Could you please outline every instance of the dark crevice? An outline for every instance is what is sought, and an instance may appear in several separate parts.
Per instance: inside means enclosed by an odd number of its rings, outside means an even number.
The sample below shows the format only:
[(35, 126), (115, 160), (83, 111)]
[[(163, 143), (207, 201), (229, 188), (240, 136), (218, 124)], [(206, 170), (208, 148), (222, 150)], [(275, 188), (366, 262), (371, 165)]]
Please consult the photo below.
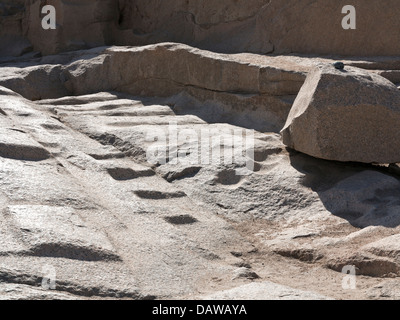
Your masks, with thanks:
[(60, 258), (64, 258), (73, 260), (88, 261), (122, 261), (119, 256), (111, 252), (106, 252), (102, 250), (95, 248), (91, 248), (77, 247), (71, 244), (66, 245), (51, 243), (47, 243), (35, 247), (31, 253), (32, 256), (47, 257)]
[(123, 181), (130, 180), (142, 177), (147, 177), (155, 175), (154, 171), (150, 169), (142, 171), (136, 171), (130, 168), (108, 168), (107, 171), (113, 179), (117, 180), (118, 181)]
[(169, 182), (173, 182), (173, 181), (186, 179), (191, 178), (197, 175), (202, 168), (203, 167), (190, 167), (186, 168), (182, 169), (184, 170), (169, 172), (164, 174), (162, 177)]
[(199, 221), (193, 217), (189, 215), (178, 215), (176, 216), (172, 216), (163, 218), (167, 221), (167, 222), (176, 225), (182, 225), (193, 224)]
[(140, 198), (144, 199), (157, 200), (170, 199), (187, 197), (185, 193), (181, 191), (171, 192), (167, 192), (148, 190), (137, 190), (133, 192), (136, 195)]
[(0, 143), (0, 157), (12, 159), (16, 160), (35, 161), (40, 161), (48, 159), (52, 156), (46, 149), (39, 147), (32, 146), (16, 145), (12, 145), (8, 144)]

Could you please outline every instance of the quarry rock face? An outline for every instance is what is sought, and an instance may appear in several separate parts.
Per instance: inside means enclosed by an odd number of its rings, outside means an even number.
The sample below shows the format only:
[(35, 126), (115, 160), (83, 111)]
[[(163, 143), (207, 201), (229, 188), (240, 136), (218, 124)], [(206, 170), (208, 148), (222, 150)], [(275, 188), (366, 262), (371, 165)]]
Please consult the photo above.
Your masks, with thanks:
[(0, 2), (0, 40), (2, 44), (0, 48), (0, 56), (20, 56), (33, 50), (32, 43), (27, 39), (26, 32), (27, 23), (23, 22), (25, 15), (24, 4), (25, 0), (14, 1), (10, 0)]
[[(3, 45), (0, 54), (4, 56), (17, 56), (32, 51), (38, 51), (44, 54), (52, 54), (69, 50), (85, 49), (103, 45), (144, 45), (162, 42), (178, 42), (213, 51), (231, 53), (237, 52), (268, 53), (280, 54), (293, 52), (300, 53), (358, 55), (397, 55), (400, 51), (400, 44), (394, 40), (400, 27), (400, 22), (396, 18), (400, 13), (400, 9), (396, 0), (387, 0), (379, 2), (356, 0), (351, 3), (357, 10), (357, 26), (355, 30), (343, 30), (342, 25), (342, 8), (349, 4), (344, 0), (329, 2), (322, 0), (246, 0), (200, 1), (172, 0), (167, 2), (159, 0), (115, 0), (70, 1), (50, 0), (45, 3), (39, 0), (2, 0), (0, 9), (0, 38)], [(43, 30), (41, 26), (41, 8), (45, 5), (53, 5), (57, 12), (57, 30)]]
[(362, 162), (367, 163), (393, 163), (400, 162), (400, 133), (398, 129), (400, 125), (400, 95), (396, 85), (378, 75), (354, 68), (348, 67), (343, 70), (338, 70), (330, 65), (318, 67), (309, 74), (292, 107), (285, 126), (282, 131), (283, 141), (288, 147), (315, 157), (329, 160)]
[[(339, 54), (348, 55), (397, 55), (400, 51), (400, 46), (391, 40), (398, 35), (399, 22), (395, 17), (400, 11), (397, 0), (377, 2), (358, 0), (352, 1), (351, 5), (357, 9), (357, 20), (356, 29), (343, 32), (342, 25), (342, 8), (350, 3), (343, 0), (333, 2), (306, 0), (238, 0), (226, 0), (216, 3), (210, 0), (200, 2), (194, 1), (175, 0), (167, 3), (157, 0), (138, 0), (133, 4), (130, 0), (126, 0), (132, 7), (131, 30), (126, 30), (121, 35), (123, 41), (133, 36), (145, 41), (140, 43), (145, 45), (147, 41), (170, 41), (181, 42), (206, 49), (221, 52), (235, 52), (274, 53), (278, 54), (289, 53)], [(154, 6), (161, 10), (154, 10)], [(372, 42), (371, 39), (380, 39)]]

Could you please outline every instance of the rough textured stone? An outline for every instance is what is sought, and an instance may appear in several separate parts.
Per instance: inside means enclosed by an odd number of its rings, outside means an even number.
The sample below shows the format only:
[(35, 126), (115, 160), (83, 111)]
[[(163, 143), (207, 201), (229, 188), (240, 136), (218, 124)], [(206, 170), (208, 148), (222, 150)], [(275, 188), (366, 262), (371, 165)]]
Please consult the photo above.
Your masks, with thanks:
[(400, 235), (398, 234), (391, 236), (380, 240), (369, 244), (363, 247), (363, 249), (371, 252), (376, 255), (381, 256), (391, 257), (394, 258), (398, 258), (400, 254), (400, 242), (399, 244)]
[[(398, 55), (400, 48), (396, 39), (399, 22), (396, 18), (400, 9), (397, 0), (387, 0), (380, 2), (357, 0), (352, 1), (357, 11), (357, 30), (343, 30), (341, 22), (343, 18), (342, 8), (349, 3), (343, 0), (328, 3), (324, 0), (222, 0), (217, 3), (211, 0), (201, 1), (171, 0), (167, 2), (160, 0), (114, 0), (72, 1), (50, 0), (45, 3), (39, 0), (15, 1), (1, 0), (0, 22), (1, 26), (0, 39), (8, 46), (2, 46), (2, 55), (20, 55), (30, 50), (40, 51), (44, 54), (50, 54), (68, 50), (84, 49), (104, 45), (145, 45), (159, 42), (172, 41), (184, 43), (205, 49), (221, 52), (285, 53), (304, 53), (354, 55)], [(57, 11), (57, 30), (42, 30), (40, 9), (46, 4), (54, 5)]]
[(118, 260), (120, 259), (106, 236), (100, 232), (87, 227), (79, 216), (72, 208), (62, 207), (36, 206), (10, 206), (7, 213), (13, 221), (16, 227), (21, 230), (22, 241), (28, 245), (32, 254), (54, 257), (64, 257), (89, 261), (104, 260)]
[(284, 286), (269, 282), (261, 282), (257, 283), (253, 283), (245, 285), (229, 290), (219, 292), (202, 297), (201, 298), (205, 300), (331, 300), (331, 299), (313, 292), (298, 290)]
[[(382, 173), (367, 170), (344, 179), (328, 190), (320, 192), (320, 197), (327, 208), (335, 215), (352, 217), (351, 223), (362, 228), (374, 225), (382, 225), (388, 227), (396, 227), (400, 222), (400, 217), (397, 212), (400, 208), (398, 204), (397, 189), (400, 193), (400, 183), (398, 179)], [(385, 203), (385, 206), (379, 205), (379, 203)], [(387, 190), (393, 190), (388, 193)]]
[[(389, 167), (321, 160), (286, 148), (278, 134), (309, 69), (321, 63), (330, 65), (337, 60), (294, 56), (226, 55), (195, 49), (182, 45), (168, 43), (134, 48), (101, 48), (9, 63), (1, 65), (0, 82), (10, 89), (0, 86), (0, 140), (21, 150), (35, 146), (49, 156), (35, 161), (0, 155), (0, 297), (19, 299), (111, 299), (189, 299), (195, 297), (218, 299), (374, 299), (386, 294), (397, 295), (393, 282), (381, 287), (382, 277), (398, 277), (400, 266), (395, 243), (399, 230), (400, 187), (395, 163)], [(235, 145), (246, 134), (254, 136), (254, 144), (235, 151), (234, 161), (225, 163), (223, 154), (216, 154), (207, 162), (196, 161), (196, 149), (210, 151)], [(372, 77), (383, 70), (399, 69), (398, 58), (343, 59), (347, 69), (352, 65), (367, 68)], [(354, 264), (357, 272), (357, 290), (343, 290), (341, 267)], [(41, 284), (48, 266), (56, 271), (56, 291), (44, 291)], [(185, 139), (172, 140), (170, 121), (183, 131), (193, 130)], [(163, 144), (163, 136), (169, 142), (159, 154), (147, 154), (149, 148)], [(211, 142), (200, 136), (204, 129), (211, 133)], [(26, 100), (15, 91), (34, 101)], [(131, 22), (122, 20), (124, 27)]]
[(400, 298), (400, 294), (399, 285), (398, 279), (392, 279), (388, 280), (385, 280), (369, 289), (368, 298), (372, 299), (381, 300), (397, 300)]
[(35, 287), (27, 285), (13, 284), (6, 283), (4, 284), (0, 284), (0, 299), (3, 300), (81, 300), (76, 295), (61, 293), (57, 291), (47, 290), (39, 287)]
[[(264, 54), (270, 52), (281, 54), (293, 52), (304, 53), (358, 55), (398, 55), (400, 46), (391, 40), (397, 36), (396, 27), (399, 23), (394, 17), (400, 9), (396, 0), (386, 1), (379, 3), (356, 0), (351, 3), (357, 10), (357, 30), (343, 30), (341, 24), (343, 17), (342, 8), (350, 3), (343, 0), (333, 2), (306, 0), (263, 0), (239, 1), (229, 0), (219, 1), (217, 5), (211, 0), (200, 3), (193, 1), (175, 0), (167, 4), (159, 0), (138, 0), (127, 15), (126, 20), (130, 19), (129, 29), (120, 35), (127, 42), (132, 36), (143, 42), (176, 41), (186, 43), (215, 51), (234, 52), (250, 51)], [(392, 12), (393, 16), (388, 17), (387, 12)], [(129, 6), (129, 0), (125, 0), (126, 5)], [(381, 41), (370, 41), (375, 38)], [(155, 6), (161, 10), (154, 10)]]
[(23, 160), (38, 161), (47, 159), (50, 157), (50, 153), (38, 143), (30, 138), (27, 134), (23, 132), (17, 131), (11, 128), (7, 129), (2, 127), (0, 130), (0, 157), (7, 158)]
[(25, 29), (27, 25), (24, 21), (24, 4), (25, 0), (2, 0), (0, 3), (0, 41), (2, 44), (0, 48), (0, 56), (19, 56), (33, 50), (33, 48), (30, 42), (25, 35)]
[[(32, 100), (58, 98), (68, 95), (83, 95), (112, 90), (134, 95), (168, 97), (172, 96), (170, 104), (175, 105), (174, 112), (185, 112), (189, 107), (211, 122), (221, 121), (232, 119), (242, 126), (254, 128), (261, 131), (270, 131), (277, 132), (282, 128), (295, 96), (304, 82), (309, 67), (290, 59), (286, 61), (267, 57), (254, 59), (247, 55), (229, 55), (200, 50), (185, 45), (166, 43), (135, 48), (118, 47), (94, 49), (60, 57), (42, 58), (39, 65), (24, 64), (21, 70), (21, 64), (11, 65), (5, 68), (0, 77), (0, 85), (11, 89)], [(251, 111), (247, 108), (252, 105)]]
[(400, 272), (400, 265), (395, 261), (382, 257), (378, 257), (371, 255), (363, 253), (358, 253), (338, 258), (328, 262), (328, 267), (341, 273), (345, 266), (355, 266), (356, 275), (362, 275), (366, 276), (383, 278), (388, 277), (397, 277)]
[(294, 103), (282, 132), (284, 143), (289, 147), (315, 157), (324, 159), (340, 161), (351, 161), (369, 163), (393, 163), (400, 162), (400, 133), (397, 129), (400, 123), (400, 95), (397, 89), (392, 83), (380, 76), (358, 69), (349, 67), (344, 70), (337, 70), (330, 65), (317, 68), (309, 74), (305, 83), (298, 95)]
[[(43, 265), (53, 266), (57, 272), (57, 291), (86, 297), (95, 296), (139, 299), (149, 297), (162, 297), (181, 296), (192, 292), (193, 288), (202, 286), (204, 273), (223, 276), (236, 268), (228, 262), (235, 259), (229, 253), (239, 247), (249, 251), (250, 245), (224, 221), (209, 211), (202, 209), (190, 200), (183, 191), (174, 188), (152, 170), (150, 166), (132, 159), (115, 147), (104, 145), (54, 119), (55, 115), (46, 111), (45, 105), (39, 107), (17, 96), (7, 95), (1, 97), (1, 105), (6, 115), (0, 115), (9, 121), (12, 117), (14, 128), (26, 132), (21, 139), (38, 141), (55, 156), (42, 161), (32, 162), (0, 157), (0, 182), (2, 186), (0, 196), (1, 230), (6, 230), (1, 242), (1, 261), (0, 270), (2, 282), (40, 286)], [(107, 97), (112, 96), (104, 94), (96, 98), (104, 104), (90, 107), (96, 111), (109, 112)], [(187, 220), (196, 223), (176, 223), (176, 217), (184, 213)], [(78, 103), (85, 104), (87, 97), (83, 97)], [(126, 101), (118, 107), (126, 108)], [(110, 118), (124, 118), (116, 115)], [(109, 272), (113, 275), (104, 277)], [(154, 108), (153, 113), (160, 111)]]

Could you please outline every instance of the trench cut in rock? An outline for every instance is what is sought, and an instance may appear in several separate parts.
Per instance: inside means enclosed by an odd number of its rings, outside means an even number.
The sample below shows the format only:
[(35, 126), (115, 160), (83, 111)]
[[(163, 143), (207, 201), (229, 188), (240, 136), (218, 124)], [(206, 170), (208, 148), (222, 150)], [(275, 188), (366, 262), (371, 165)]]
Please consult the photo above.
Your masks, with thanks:
[(337, 70), (331, 65), (320, 65), (310, 72), (293, 105), (285, 125), (281, 132), (284, 144), (291, 148), (317, 158), (346, 162), (379, 163), (393, 163), (400, 162), (400, 101), (400, 94), (395, 85), (386, 79), (376, 74), (352, 67), (348, 67), (344, 70)]

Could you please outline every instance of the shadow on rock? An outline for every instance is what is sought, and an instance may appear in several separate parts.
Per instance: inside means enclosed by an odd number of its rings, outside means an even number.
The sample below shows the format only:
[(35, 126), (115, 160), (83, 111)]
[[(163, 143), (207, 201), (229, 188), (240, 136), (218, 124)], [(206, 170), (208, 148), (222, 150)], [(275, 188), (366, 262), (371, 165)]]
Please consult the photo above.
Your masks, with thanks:
[(394, 228), (400, 225), (400, 182), (398, 178), (389, 172), (388, 168), (365, 164), (357, 163), (344, 163), (317, 159), (295, 151), (289, 150), (291, 164), (295, 169), (304, 174), (301, 184), (310, 188), (317, 193), (325, 208), (334, 215), (346, 220), (353, 226), (359, 228), (365, 228), (369, 226), (381, 226)]

